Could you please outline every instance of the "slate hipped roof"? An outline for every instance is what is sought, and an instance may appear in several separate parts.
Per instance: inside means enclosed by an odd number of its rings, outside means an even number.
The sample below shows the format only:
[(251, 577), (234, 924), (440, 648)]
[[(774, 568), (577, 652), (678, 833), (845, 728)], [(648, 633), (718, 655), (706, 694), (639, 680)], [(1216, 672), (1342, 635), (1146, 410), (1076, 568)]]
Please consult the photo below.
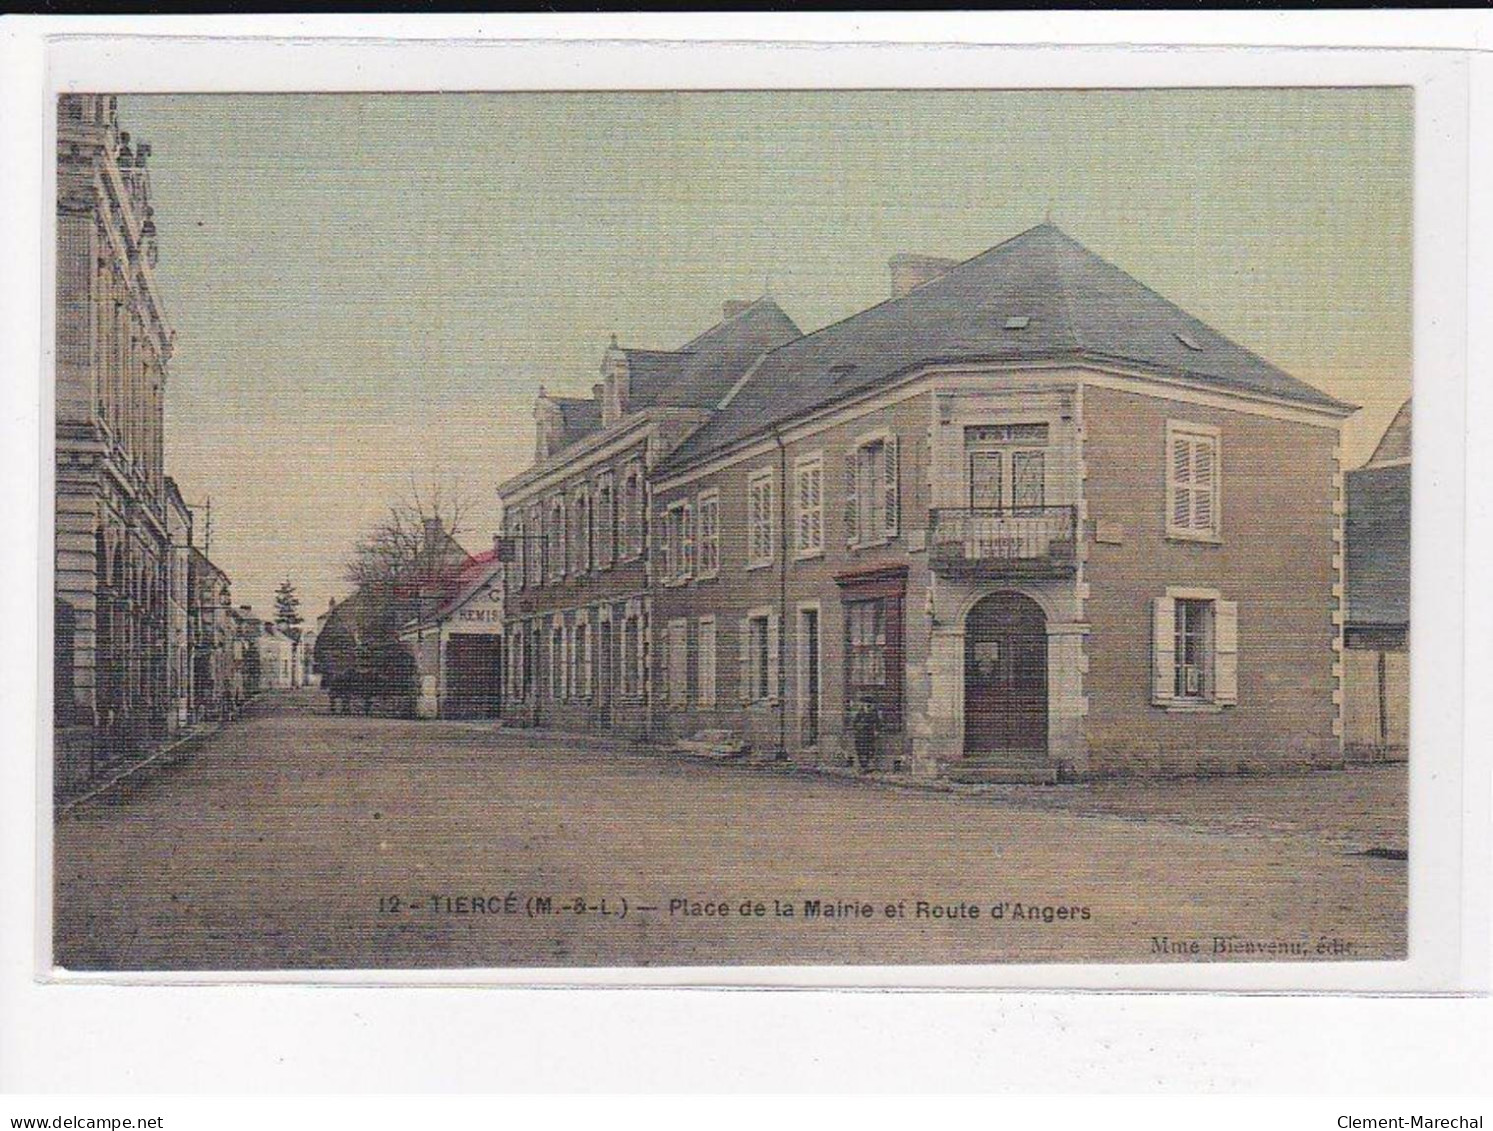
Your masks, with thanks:
[(651, 407), (714, 408), (744, 373), (762, 354), (801, 337), (801, 330), (773, 299), (765, 296), (720, 321), (676, 350), (666, 351), (623, 348), (629, 371), (628, 410), (635, 411)]
[[(802, 336), (798, 327), (771, 297), (763, 297), (734, 311), (676, 350), (654, 350), (620, 347), (614, 341), (608, 352), (608, 361), (620, 354), (626, 360), (628, 381), (623, 416), (629, 418), (649, 409), (713, 409), (753, 364), (767, 352)], [(499, 485), (499, 493), (537, 472), (570, 458), (566, 454), (580, 439), (603, 430), (603, 409), (599, 399), (549, 396), (540, 394), (559, 408), (564, 426), (559, 446), (551, 448), (548, 458)]]
[(552, 402), (559, 408), (564, 424), (564, 440), (567, 445), (592, 432), (599, 430), (602, 425), (602, 417), (601, 404), (594, 398), (551, 397)]
[(1046, 222), (958, 265), (924, 285), (773, 350), (765, 356), (719, 412), (664, 461), (664, 468), (677, 468), (791, 418), (886, 383), (929, 363), (1058, 359), (1106, 361), (1136, 366), (1237, 392), (1261, 394), (1345, 414), (1353, 408), (1294, 378), (1190, 315)]

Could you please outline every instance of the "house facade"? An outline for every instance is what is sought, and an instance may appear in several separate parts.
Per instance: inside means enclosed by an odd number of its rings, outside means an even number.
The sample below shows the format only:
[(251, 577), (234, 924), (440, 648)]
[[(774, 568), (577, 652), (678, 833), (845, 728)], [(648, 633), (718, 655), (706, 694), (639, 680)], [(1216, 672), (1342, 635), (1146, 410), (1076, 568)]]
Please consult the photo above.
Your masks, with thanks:
[(808, 764), (845, 764), (853, 746), (851, 719), (874, 717), (874, 759), (882, 768), (981, 780), (1231, 771), (1338, 762), (1342, 756), (1342, 485), (1338, 429), (1352, 408), (1291, 377), (1193, 318), (1046, 223), (961, 264), (919, 256), (895, 259), (889, 301), (770, 351), (651, 473), (651, 732), (662, 741), (715, 730)]
[(229, 577), (195, 546), (189, 550), (189, 588), (188, 621), (192, 690), (190, 718), (193, 723), (223, 720), (232, 716), (236, 657), (235, 625)]
[(1345, 740), (1347, 757), (1359, 761), (1398, 760), (1408, 755), (1410, 690), (1411, 447), (1411, 402), (1407, 400), (1386, 430), (1369, 461), (1346, 474), (1347, 531), (1346, 535)]
[(649, 574), (649, 475), (653, 468), (708, 419), (714, 406), (769, 349), (798, 336), (798, 329), (773, 301), (726, 303), (721, 321), (676, 350), (642, 350), (609, 345), (590, 399), (551, 397), (541, 389), (536, 415), (536, 449), (534, 466), (500, 486), (506, 555), (503, 719), (511, 725), (555, 727), (642, 736), (650, 724), (648, 661), (653, 630)]
[(430, 614), (416, 619), (401, 632), (400, 639), (415, 657), (419, 689), (416, 704), (417, 717), (471, 718), (498, 717), (501, 713), (504, 669), (502, 649), (505, 633), (503, 610), (503, 567), (496, 544), (492, 549), (471, 558), (456, 577), (451, 596)]
[(260, 621), (258, 634), (255, 639), (260, 677), (259, 690), (285, 690), (296, 686), (297, 656), (298, 650), (296, 641), (281, 627), (270, 621)]

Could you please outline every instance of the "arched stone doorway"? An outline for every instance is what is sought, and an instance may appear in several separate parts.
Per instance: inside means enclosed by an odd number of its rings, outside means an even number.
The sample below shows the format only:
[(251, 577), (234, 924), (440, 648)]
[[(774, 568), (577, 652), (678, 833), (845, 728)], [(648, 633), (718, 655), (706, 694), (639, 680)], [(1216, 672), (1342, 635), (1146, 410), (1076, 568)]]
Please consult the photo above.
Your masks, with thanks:
[(997, 592), (978, 601), (969, 612), (965, 625), (964, 714), (964, 752), (967, 757), (1006, 753), (1045, 754), (1048, 748), (1048, 666), (1046, 617), (1040, 605), (1031, 598), (1016, 592)]

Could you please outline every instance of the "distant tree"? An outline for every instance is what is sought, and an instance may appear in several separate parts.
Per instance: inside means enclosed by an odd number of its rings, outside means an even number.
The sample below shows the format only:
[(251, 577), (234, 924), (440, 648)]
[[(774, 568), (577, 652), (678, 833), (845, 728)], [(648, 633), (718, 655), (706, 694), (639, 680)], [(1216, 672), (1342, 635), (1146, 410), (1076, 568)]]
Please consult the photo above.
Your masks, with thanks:
[(288, 576), (277, 588), (275, 595), (276, 612), (274, 622), (292, 641), (299, 641), (302, 631), (300, 627), (303, 623), (303, 618), (300, 613), (300, 601), (294, 585)]
[(448, 566), (444, 556), (449, 550), (449, 541), (464, 532), (463, 520), (469, 504), (459, 488), (444, 487), (438, 483), (422, 491), (411, 477), (409, 497), (390, 506), (388, 516), (358, 541), (345, 565), (345, 579), (358, 587), (389, 588), (407, 583), (411, 578), (441, 570)]
[(387, 515), (357, 542), (345, 564), (345, 577), (355, 587), (352, 595), (329, 610), (317, 637), (314, 661), (325, 678), (353, 666), (385, 694), (404, 690), (405, 651), (398, 634), (409, 622), (432, 611), (447, 598), (468, 557), (455, 538), (462, 530), (467, 503), (459, 489), (437, 485), (422, 491), (411, 477), (408, 497), (390, 506)]

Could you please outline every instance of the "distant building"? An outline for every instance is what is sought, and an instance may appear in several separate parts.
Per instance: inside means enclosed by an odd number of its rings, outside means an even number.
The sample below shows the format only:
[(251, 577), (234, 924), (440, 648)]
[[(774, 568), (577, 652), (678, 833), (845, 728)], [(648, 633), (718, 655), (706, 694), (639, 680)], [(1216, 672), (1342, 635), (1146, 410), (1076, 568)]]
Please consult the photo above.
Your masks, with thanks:
[(297, 686), (297, 642), (281, 627), (270, 621), (261, 621), (256, 644), (258, 650), (260, 679), (259, 690), (284, 690)]
[(191, 559), (193, 531), (192, 515), (175, 481), (168, 476), (166, 480), (167, 504), (166, 512), (169, 549), (167, 576), (166, 624), (168, 697), (170, 705), (167, 721), (167, 731), (177, 732), (189, 725), (191, 720), (192, 674), (190, 627)]
[(236, 628), (229, 579), (199, 548), (189, 550), (189, 592), (188, 619), (191, 662), (192, 698), (188, 707), (192, 723), (218, 721), (231, 717), (235, 708), (236, 666)]
[(420, 683), (416, 712), (421, 717), (498, 717), (502, 706), (503, 590), (503, 566), (499, 561), (497, 547), (471, 558), (456, 577), (451, 597), (428, 615), (411, 622), (399, 637), (415, 657)]
[(1367, 464), (1346, 474), (1346, 524), (1344, 693), (1345, 751), (1349, 757), (1360, 759), (1398, 759), (1408, 753), (1411, 530), (1411, 402), (1407, 400), (1386, 430)]

